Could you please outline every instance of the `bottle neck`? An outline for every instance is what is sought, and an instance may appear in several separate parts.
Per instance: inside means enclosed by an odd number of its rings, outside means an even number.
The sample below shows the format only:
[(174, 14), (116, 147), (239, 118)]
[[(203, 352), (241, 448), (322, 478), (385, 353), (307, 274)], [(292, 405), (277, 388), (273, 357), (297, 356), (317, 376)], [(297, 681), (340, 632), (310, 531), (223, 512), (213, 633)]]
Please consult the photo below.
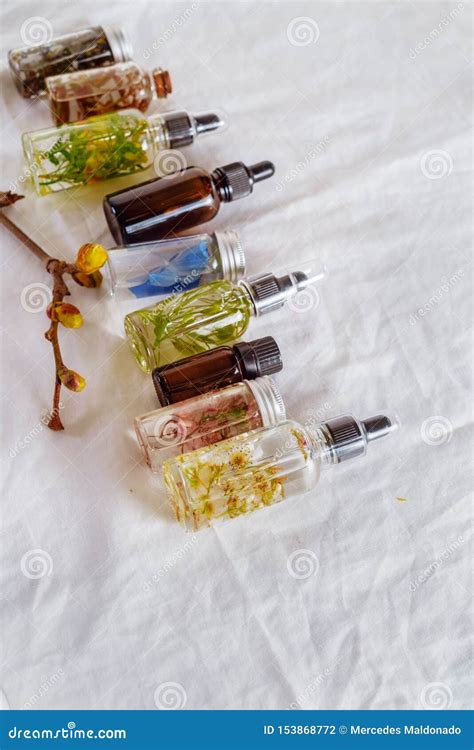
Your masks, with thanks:
[(161, 150), (170, 148), (170, 143), (168, 129), (165, 121), (162, 115), (158, 114), (148, 115), (147, 121), (148, 123), (148, 128), (147, 128), (151, 144), (151, 145), (155, 152)]
[(158, 98), (165, 98), (172, 93), (172, 84), (169, 72), (160, 68), (152, 70), (149, 74), (150, 80), (154, 94)]
[(279, 389), (274, 381), (269, 376), (264, 376), (251, 381), (244, 381), (247, 386), (251, 391), (257, 403), (262, 420), (262, 427), (269, 427), (278, 424), (286, 419), (286, 412), (283, 398)]

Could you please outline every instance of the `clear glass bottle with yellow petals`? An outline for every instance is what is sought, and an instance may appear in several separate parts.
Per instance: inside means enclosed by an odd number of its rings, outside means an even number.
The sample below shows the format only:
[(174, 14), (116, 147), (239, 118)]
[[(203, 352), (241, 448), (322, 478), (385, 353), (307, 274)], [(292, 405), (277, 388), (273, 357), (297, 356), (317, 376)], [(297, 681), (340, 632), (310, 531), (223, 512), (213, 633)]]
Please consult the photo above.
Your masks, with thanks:
[(188, 531), (194, 531), (246, 514), (307, 492), (317, 485), (322, 467), (337, 464), (354, 457), (365, 455), (369, 443), (388, 434), (397, 427), (397, 419), (381, 414), (361, 421), (349, 415), (343, 415), (309, 428), (288, 419), (278, 425), (253, 430), (212, 445), (171, 458), (164, 463), (163, 472), (171, 503), (178, 519)]

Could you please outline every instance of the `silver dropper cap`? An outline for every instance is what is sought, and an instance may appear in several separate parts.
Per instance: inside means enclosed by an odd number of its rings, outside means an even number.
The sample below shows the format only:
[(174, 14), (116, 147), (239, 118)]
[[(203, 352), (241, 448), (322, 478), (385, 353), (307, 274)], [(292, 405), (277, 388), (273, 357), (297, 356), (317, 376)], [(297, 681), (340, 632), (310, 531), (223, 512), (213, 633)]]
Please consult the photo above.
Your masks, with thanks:
[(364, 420), (358, 420), (351, 415), (342, 415), (326, 421), (322, 423), (322, 427), (329, 436), (329, 449), (335, 462), (338, 463), (366, 454), (368, 443), (385, 436), (397, 429), (399, 425), (398, 418), (380, 414)]
[(278, 276), (272, 273), (263, 273), (248, 277), (238, 282), (245, 288), (253, 303), (256, 316), (278, 309), (283, 306), (288, 298), (295, 295), (310, 285), (325, 278), (326, 274), (326, 269), (317, 266), (316, 262), (300, 264), (302, 270), (290, 271), (286, 275)]
[(245, 273), (245, 255), (238, 232), (232, 229), (214, 232), (212, 236), (216, 244), (221, 259), (222, 273), (222, 277), (234, 282), (240, 279)]
[(130, 61), (133, 57), (133, 47), (128, 37), (120, 27), (115, 25), (102, 27), (105, 34), (115, 63)]

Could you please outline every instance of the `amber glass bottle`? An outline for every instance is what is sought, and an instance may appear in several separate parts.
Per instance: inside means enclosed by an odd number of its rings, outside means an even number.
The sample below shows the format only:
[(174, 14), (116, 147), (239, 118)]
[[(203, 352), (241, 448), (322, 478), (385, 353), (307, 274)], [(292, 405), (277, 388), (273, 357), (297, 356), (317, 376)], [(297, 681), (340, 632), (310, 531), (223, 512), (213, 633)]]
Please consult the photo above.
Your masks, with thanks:
[(156, 392), (162, 406), (168, 405), (237, 383), (242, 381), (272, 374), (281, 370), (283, 365), (280, 350), (273, 337), (268, 336), (248, 342), (241, 342), (233, 346), (221, 346), (210, 350), (155, 369), (152, 374)]
[(121, 244), (128, 245), (165, 238), (211, 220), (218, 212), (222, 202), (230, 202), (251, 194), (255, 183), (271, 177), (274, 173), (274, 165), (267, 160), (251, 166), (246, 166), (241, 162), (237, 162), (217, 168), (212, 174), (198, 167), (188, 167), (180, 172), (144, 182), (108, 195), (104, 199), (104, 210), (108, 225), (116, 241)]

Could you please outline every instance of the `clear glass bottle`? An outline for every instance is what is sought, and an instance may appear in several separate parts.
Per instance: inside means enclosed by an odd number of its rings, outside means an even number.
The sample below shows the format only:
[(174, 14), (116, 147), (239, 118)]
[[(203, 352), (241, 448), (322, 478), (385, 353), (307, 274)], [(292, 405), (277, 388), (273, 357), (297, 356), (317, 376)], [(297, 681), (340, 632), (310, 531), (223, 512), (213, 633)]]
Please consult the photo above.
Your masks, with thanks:
[(234, 230), (228, 229), (210, 234), (192, 235), (173, 239), (118, 248), (109, 249), (107, 268), (109, 272), (112, 293), (118, 301), (175, 294), (202, 286), (216, 279), (228, 279), (235, 282), (245, 274), (245, 257), (238, 233)]
[(171, 78), (167, 70), (155, 69), (151, 72), (147, 72), (134, 62), (129, 61), (101, 68), (83, 70), (49, 77), (46, 81), (46, 91), (48, 95), (51, 111), (56, 125), (74, 122), (120, 110), (133, 108), (143, 112), (147, 110), (154, 97), (164, 98), (172, 92)]
[(310, 430), (289, 419), (274, 427), (256, 429), (212, 445), (168, 459), (162, 467), (171, 503), (178, 519), (187, 530), (195, 531), (222, 521), (271, 505), (307, 492), (318, 484), (321, 467), (332, 465), (366, 453), (368, 443), (388, 434), (399, 425), (395, 419), (384, 415), (378, 415), (361, 421), (348, 414), (324, 422)]
[[(13, 79), (20, 94), (25, 97), (39, 96), (45, 89), (45, 79), (49, 76), (54, 76), (74, 71), (100, 67), (131, 60), (133, 54), (131, 44), (121, 29), (115, 26), (104, 27), (99, 26), (83, 29), (55, 38), (43, 44), (18, 48), (9, 51), (8, 60)], [(34, 29), (30, 31), (32, 38)]]
[(267, 427), (277, 424), (286, 418), (283, 399), (275, 383), (268, 376), (251, 381), (245, 381), (156, 410), (135, 419), (135, 427), (139, 443), (143, 450), (149, 467), (155, 472), (160, 471), (163, 461), (175, 456), (230, 438), (241, 433), (261, 427)]
[(193, 142), (196, 136), (218, 129), (223, 123), (218, 115), (211, 113), (193, 116), (185, 112), (175, 112), (145, 117), (140, 111), (131, 109), (92, 118), (82, 122), (30, 132), (23, 135), (23, 149), (36, 191), (40, 195), (139, 172), (152, 165), (155, 156), (160, 150), (178, 148)]
[(314, 261), (302, 265), (299, 271), (290, 271), (278, 277), (271, 273), (264, 273), (242, 279), (236, 284), (226, 280), (212, 282), (200, 288), (167, 298), (155, 305), (127, 314), (124, 321), (125, 331), (138, 364), (146, 373), (158, 367), (239, 339), (247, 329), (251, 318), (282, 307), (287, 299), (324, 277), (325, 271), (317, 267)]
[(126, 188), (105, 196), (103, 204), (105, 216), (111, 232), (116, 242), (124, 245), (155, 240), (172, 236), (211, 220), (216, 216), (223, 202), (229, 202), (251, 195), (255, 184), (271, 177), (275, 170), (274, 165), (267, 160), (250, 166), (237, 162), (220, 167), (210, 173), (198, 167), (189, 167), (171, 175), (157, 178)]
[(254, 379), (279, 372), (283, 366), (281, 354), (277, 343), (273, 337), (267, 336), (248, 342), (241, 342), (232, 346), (221, 346), (158, 368), (153, 369), (152, 377), (158, 399), (163, 406), (175, 403), (246, 380)]

